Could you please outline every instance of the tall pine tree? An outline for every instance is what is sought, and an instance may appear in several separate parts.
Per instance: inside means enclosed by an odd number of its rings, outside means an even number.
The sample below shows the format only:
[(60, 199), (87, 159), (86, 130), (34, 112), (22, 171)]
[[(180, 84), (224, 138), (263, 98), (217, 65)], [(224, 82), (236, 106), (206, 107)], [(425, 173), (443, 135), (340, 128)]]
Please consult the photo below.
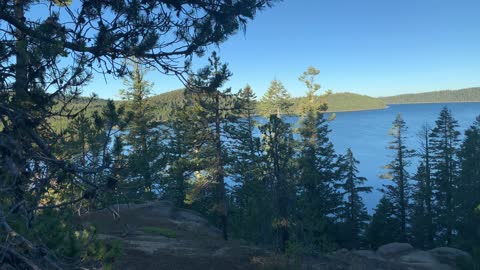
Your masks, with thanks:
[(236, 120), (238, 114), (235, 97), (231, 92), (231, 88), (220, 90), (232, 75), (228, 68), (227, 64), (222, 64), (214, 51), (209, 59), (209, 65), (200, 70), (191, 78), (188, 89), (196, 100), (199, 107), (199, 115), (203, 118), (204, 128), (202, 135), (198, 138), (204, 145), (202, 148), (206, 151), (204, 157), (209, 159), (206, 170), (211, 178), (211, 182), (214, 186), (215, 205), (214, 208), (219, 220), (218, 223), (222, 229), (224, 240), (228, 239), (228, 224), (227, 193), (225, 181), (227, 174), (225, 168), (229, 162), (229, 149), (227, 139), (231, 137), (229, 133), (233, 130), (230, 127)]
[(389, 170), (384, 176), (385, 178), (390, 179), (393, 183), (385, 184), (383, 191), (386, 197), (395, 208), (396, 217), (400, 231), (397, 240), (405, 242), (408, 238), (407, 233), (408, 218), (411, 210), (410, 204), (411, 195), (411, 187), (409, 181), (409, 173), (407, 172), (407, 168), (410, 164), (410, 159), (414, 154), (414, 152), (406, 147), (407, 131), (407, 125), (399, 113), (394, 121), (392, 129), (390, 130), (390, 134), (393, 138), (389, 145), (389, 149), (395, 153), (393, 155), (394, 159), (385, 167)]
[(434, 128), (431, 133), (432, 164), (433, 168), (432, 173), (434, 180), (435, 212), (436, 220), (438, 227), (439, 244), (448, 246), (452, 245), (453, 240), (454, 228), (456, 220), (455, 205), (454, 196), (458, 187), (457, 181), (459, 172), (458, 163), (458, 155), (459, 138), (460, 132), (457, 131), (458, 123), (453, 117), (449, 109), (445, 106), (441, 111)]
[(148, 101), (148, 97), (151, 97), (153, 84), (146, 80), (147, 69), (143, 68), (134, 58), (131, 62), (132, 70), (130, 74), (124, 78), (125, 89), (120, 89), (120, 94), (122, 98), (128, 101), (127, 108), (129, 119), (127, 142), (131, 147), (129, 155), (129, 165), (131, 173), (131, 188), (133, 189), (130, 195), (140, 194), (147, 199), (154, 197), (153, 191), (154, 185), (159, 183), (158, 172), (164, 169), (159, 165), (160, 147), (161, 143), (159, 129), (155, 128), (153, 120), (154, 117), (151, 106)]
[(306, 85), (308, 90), (307, 95), (309, 99), (305, 107), (305, 112), (300, 127), (298, 131), (301, 139), (300, 150), (298, 161), (299, 170), (298, 191), (298, 200), (299, 231), (301, 240), (310, 248), (326, 250), (331, 249), (333, 240), (334, 217), (337, 213), (338, 208), (341, 203), (341, 195), (335, 187), (339, 180), (339, 167), (338, 158), (329, 137), (330, 129), (322, 111), (327, 106), (319, 106), (315, 102), (316, 93), (320, 87), (314, 80), (319, 71), (311, 67), (300, 78)]
[(416, 182), (415, 188), (412, 197), (413, 201), (412, 218), (412, 240), (415, 246), (425, 248), (432, 248), (434, 244), (435, 232), (435, 228), (433, 220), (434, 213), (433, 212), (434, 208), (433, 185), (431, 170), (432, 166), (431, 160), (432, 158), (430, 136), (431, 129), (428, 124), (424, 124), (418, 134), (418, 136), (420, 143), (420, 147), (417, 151), (417, 155), (420, 159), (420, 163), (413, 178)]
[(273, 114), (264, 125), (260, 126), (260, 130), (262, 134), (263, 142), (263, 146), (266, 157), (267, 184), (273, 195), (274, 211), (274, 219), (272, 224), (277, 236), (277, 246), (281, 251), (285, 251), (290, 237), (290, 232), (292, 224), (291, 216), (295, 197), (292, 178), (293, 176), (293, 162), (292, 157), (294, 154), (294, 141), (290, 125), (286, 123), (280, 118)]
[(465, 137), (463, 141), (459, 152), (460, 168), (460, 176), (458, 182), (458, 189), (455, 195), (455, 199), (457, 206), (456, 217), (457, 215), (457, 222), (456, 227), (458, 231), (458, 245), (467, 250), (472, 251), (476, 248), (476, 252), (480, 252), (480, 234), (479, 217), (474, 215), (475, 210), (480, 204), (480, 115), (467, 131), (465, 131)]

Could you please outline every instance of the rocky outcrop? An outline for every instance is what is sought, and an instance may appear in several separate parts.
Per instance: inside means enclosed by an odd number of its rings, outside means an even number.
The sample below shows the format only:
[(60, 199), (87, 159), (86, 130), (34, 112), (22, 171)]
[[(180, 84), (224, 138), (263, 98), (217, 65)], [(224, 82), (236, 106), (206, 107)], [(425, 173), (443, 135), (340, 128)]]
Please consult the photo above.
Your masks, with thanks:
[[(361, 257), (373, 264), (382, 265), (383, 269), (399, 269), (422, 270), (454, 270), (467, 268), (472, 265), (473, 261), (471, 256), (465, 252), (454, 248), (442, 247), (426, 251), (414, 249), (409, 243), (391, 243), (379, 247), (376, 252), (369, 250), (357, 250), (349, 252), (349, 254), (342, 256), (345, 258), (352, 257)], [(360, 269), (354, 267), (352, 268), (345, 268), (348, 269)]]
[(329, 254), (312, 257), (294, 258), (279, 254), (267, 249), (253, 246), (239, 240), (224, 241), (219, 230), (213, 226), (201, 215), (194, 211), (177, 208), (167, 201), (156, 201), (142, 204), (132, 204), (116, 205), (104, 210), (92, 213), (82, 218), (82, 223), (90, 223), (96, 226), (101, 239), (110, 239), (122, 242), (125, 251), (123, 256), (116, 263), (113, 269), (132, 270), (138, 269), (147, 270), (177, 269), (192, 270), (209, 269), (213, 270), (234, 269), (294, 269), (327, 270), (451, 270), (468, 269), (468, 265), (472, 263), (472, 257), (467, 253), (456, 249), (443, 247), (425, 251), (415, 249), (408, 243), (391, 243), (380, 247), (376, 250), (353, 250), (341, 249)]

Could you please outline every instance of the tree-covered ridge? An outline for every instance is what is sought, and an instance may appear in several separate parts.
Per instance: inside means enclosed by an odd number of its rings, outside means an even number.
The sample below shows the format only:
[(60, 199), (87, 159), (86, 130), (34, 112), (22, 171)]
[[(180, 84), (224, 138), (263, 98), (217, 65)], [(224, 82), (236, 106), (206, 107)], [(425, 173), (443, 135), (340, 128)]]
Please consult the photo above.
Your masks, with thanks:
[[(340, 93), (334, 93), (327, 96), (319, 96), (315, 97), (316, 103), (319, 105), (326, 103), (328, 106), (327, 112), (331, 112), (354, 111), (376, 109), (380, 109), (385, 108), (385, 104), (381, 99), (375, 98), (369, 96), (346, 92), (342, 92)], [(289, 110), (289, 114), (301, 115), (303, 107), (307, 100), (307, 97), (296, 97), (291, 99), (292, 105)], [(265, 114), (266, 110), (265, 104), (261, 101), (257, 103), (257, 114)]]
[[(316, 104), (320, 105), (326, 102), (328, 106), (328, 112), (357, 111), (361, 110), (380, 109), (385, 107), (385, 103), (380, 99), (353, 93), (344, 92), (340, 93), (334, 93), (324, 97), (315, 97)], [(183, 106), (185, 102), (184, 89), (179, 89), (148, 97), (147, 100), (152, 111), (154, 122), (165, 122), (172, 118), (175, 108), (179, 108)], [(292, 105), (288, 111), (283, 113), (301, 115), (303, 106), (307, 100), (307, 97), (297, 97), (291, 99)], [(87, 116), (91, 115), (96, 110), (100, 110), (102, 106), (106, 106), (106, 100), (102, 99), (95, 99), (85, 111)], [(266, 115), (267, 111), (265, 103), (261, 101), (254, 101), (255, 105), (255, 114), (262, 115)], [(90, 98), (80, 97), (70, 106), (75, 109), (83, 108), (88, 102)], [(68, 123), (68, 119), (59, 118), (51, 122), (60, 130), (64, 129)], [(114, 101), (117, 106), (127, 105), (128, 101)]]
[(388, 104), (398, 104), (421, 103), (435, 103), (458, 102), (480, 102), (480, 87), (473, 87), (475, 88), (470, 88), (455, 90), (447, 90), (427, 92), (422, 93), (410, 94), (405, 94), (393, 96), (383, 97), (379, 98)]

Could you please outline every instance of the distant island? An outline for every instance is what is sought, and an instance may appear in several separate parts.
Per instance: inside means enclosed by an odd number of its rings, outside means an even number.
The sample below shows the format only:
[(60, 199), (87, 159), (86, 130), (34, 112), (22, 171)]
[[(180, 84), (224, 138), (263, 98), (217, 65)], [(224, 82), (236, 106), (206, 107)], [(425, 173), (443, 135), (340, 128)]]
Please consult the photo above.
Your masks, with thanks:
[(387, 104), (403, 104), (426, 103), (434, 103), (463, 102), (480, 102), (480, 87), (475, 87), (473, 88), (469, 88), (457, 90), (445, 90), (428, 92), (412, 94), (405, 94), (393, 96), (383, 97), (379, 97)]

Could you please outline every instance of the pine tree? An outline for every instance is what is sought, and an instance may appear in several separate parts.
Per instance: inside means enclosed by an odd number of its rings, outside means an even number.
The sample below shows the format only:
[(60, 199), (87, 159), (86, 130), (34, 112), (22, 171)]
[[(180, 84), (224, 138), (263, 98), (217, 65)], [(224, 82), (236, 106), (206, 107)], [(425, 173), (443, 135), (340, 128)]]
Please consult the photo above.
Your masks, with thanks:
[(433, 168), (432, 173), (434, 180), (434, 185), (435, 207), (436, 218), (435, 222), (438, 226), (439, 242), (448, 246), (452, 245), (454, 229), (456, 218), (454, 196), (457, 190), (458, 171), (458, 156), (457, 156), (460, 133), (456, 129), (458, 128), (458, 124), (447, 107), (444, 107), (441, 111), (434, 128), (431, 133), (432, 164)]
[(271, 244), (272, 238), (272, 198), (265, 180), (264, 170), (265, 164), (264, 155), (261, 148), (261, 142), (259, 137), (255, 135), (258, 123), (255, 119), (255, 102), (256, 96), (248, 84), (244, 89), (240, 91), (237, 97), (241, 109), (240, 113), (241, 117), (238, 121), (231, 133), (233, 142), (232, 148), (233, 150), (232, 155), (233, 165), (231, 169), (233, 179), (236, 183), (232, 191), (232, 205), (231, 209), (232, 213), (231, 226), (235, 231), (236, 235), (243, 239), (247, 239), (259, 244)]
[(367, 237), (368, 241), (373, 248), (375, 248), (387, 243), (398, 241), (398, 237), (401, 233), (401, 229), (399, 225), (397, 214), (398, 210), (393, 204), (387, 197), (383, 196), (377, 206), (374, 210), (374, 214), (370, 223), (367, 230)]
[[(3, 237), (0, 244), (2, 250), (11, 249), (8, 255), (3, 251), (0, 264), (11, 261), (9, 268), (36, 269), (42, 268), (60, 269), (47, 253), (37, 237), (20, 233), (18, 224), (27, 224), (29, 233), (37, 231), (33, 221), (41, 214), (39, 201), (47, 190), (55, 185), (55, 179), (62, 179), (65, 184), (75, 185), (84, 190), (89, 190), (90, 195), (103, 189), (80, 176), (88, 174), (102, 179), (106, 177), (104, 167), (87, 168), (61, 155), (59, 142), (63, 134), (56, 133), (48, 120), (53, 118), (74, 119), (83, 109), (71, 109), (70, 105), (80, 96), (82, 87), (96, 74), (111, 74), (120, 77), (125, 75), (126, 67), (124, 59), (135, 57), (142, 63), (153, 67), (165, 74), (178, 74), (185, 71), (193, 55), (202, 54), (207, 46), (222, 43), (255, 16), (258, 10), (271, 5), (270, 0), (228, 2), (204, 0), (170, 1), (166, 2), (152, 1), (81, 1), (75, 4), (75, 8), (68, 6), (73, 1), (27, 0), (9, 1), (0, 3), (0, 50), (2, 57), (0, 64), (0, 117), (2, 124), (0, 135), (0, 172), (2, 179), (0, 190), (0, 199), (4, 207), (0, 207), (0, 224), (8, 234), (16, 237)], [(60, 205), (66, 209), (83, 199), (71, 197)], [(13, 220), (5, 214), (11, 212), (22, 213)], [(58, 193), (68, 193), (68, 190), (59, 189)], [(58, 204), (50, 208), (60, 208)]]
[(236, 122), (237, 107), (235, 103), (235, 97), (231, 92), (231, 88), (219, 90), (232, 75), (226, 64), (222, 64), (214, 51), (209, 59), (209, 65), (200, 70), (196, 75), (192, 77), (188, 91), (195, 97), (199, 107), (199, 115), (203, 118), (204, 126), (203, 134), (199, 134), (199, 139), (205, 144), (203, 148), (205, 150), (204, 157), (209, 159), (209, 165), (207, 170), (215, 187), (215, 208), (219, 218), (219, 224), (222, 229), (224, 239), (228, 240), (228, 223), (227, 194), (225, 180), (227, 173), (225, 169), (229, 162), (230, 155), (226, 139), (230, 137), (229, 131), (233, 130), (229, 126)]
[(165, 197), (173, 201), (176, 206), (180, 207), (184, 207), (187, 193), (189, 186), (188, 180), (196, 168), (193, 160), (192, 151), (195, 145), (195, 132), (198, 128), (192, 118), (192, 111), (185, 103), (181, 106), (183, 107), (175, 108), (170, 117), (171, 121), (166, 124), (169, 130), (167, 137), (168, 142), (166, 147), (167, 159), (167, 166), (168, 170), (162, 186), (165, 190)]
[(301, 125), (298, 131), (301, 139), (300, 151), (298, 161), (299, 170), (298, 195), (299, 197), (298, 208), (301, 226), (301, 238), (310, 248), (319, 247), (323, 250), (327, 250), (331, 248), (332, 238), (334, 234), (333, 229), (334, 218), (342, 201), (341, 195), (335, 187), (338, 183), (339, 179), (339, 168), (338, 157), (328, 136), (330, 132), (327, 121), (324, 116), (320, 111), (311, 108), (306, 113), (302, 120)]
[(273, 195), (274, 207), (274, 215), (273, 226), (277, 235), (278, 243), (278, 247), (283, 253), (286, 249), (290, 237), (290, 231), (292, 224), (291, 213), (294, 202), (294, 192), (292, 180), (293, 173), (292, 162), (292, 157), (294, 153), (293, 146), (294, 142), (290, 125), (275, 115), (271, 115), (268, 121), (265, 125), (260, 126), (260, 130), (263, 138), (263, 146), (266, 156), (267, 183)]
[(478, 222), (479, 218), (474, 216), (475, 209), (480, 205), (480, 119), (480, 115), (470, 128), (465, 131), (465, 136), (459, 152), (460, 172), (460, 176), (458, 180), (458, 189), (455, 195), (455, 199), (457, 207), (456, 215), (457, 219), (457, 223), (456, 228), (458, 232), (458, 245), (462, 248), (472, 251), (475, 248), (480, 250), (480, 230)]
[(361, 244), (362, 239), (365, 235), (367, 225), (370, 218), (361, 196), (361, 193), (368, 193), (372, 191), (372, 187), (364, 185), (367, 179), (356, 175), (359, 173), (357, 166), (360, 163), (355, 158), (351, 149), (348, 149), (343, 162), (342, 171), (343, 172), (342, 177), (343, 183), (338, 187), (342, 188), (344, 200), (338, 217), (342, 220), (343, 226), (343, 231), (340, 233), (345, 236), (346, 241), (345, 245), (350, 248), (358, 248)]
[(265, 109), (267, 117), (272, 114), (276, 114), (278, 118), (282, 114), (288, 113), (291, 106), (292, 106), (291, 97), (288, 92), (280, 81), (275, 78), (271, 83), (271, 84), (267, 91), (264, 95), (261, 100), (265, 104), (266, 108)]
[[(298, 78), (305, 84), (307, 88), (307, 92), (305, 102), (303, 105), (302, 112), (305, 113), (311, 110), (316, 111), (318, 110), (325, 111), (329, 108), (326, 103), (320, 104), (315, 103), (318, 101), (316, 94), (320, 88), (320, 84), (315, 82), (315, 78), (320, 74), (320, 70), (317, 69), (311, 66)], [(327, 96), (331, 91), (327, 91)]]
[(410, 212), (411, 186), (409, 182), (409, 174), (406, 169), (410, 164), (410, 158), (414, 156), (414, 151), (407, 148), (406, 144), (407, 134), (407, 126), (399, 113), (393, 123), (393, 127), (390, 131), (390, 135), (394, 138), (390, 143), (389, 148), (394, 151), (394, 158), (386, 167), (389, 171), (384, 177), (393, 181), (391, 184), (384, 184), (383, 193), (384, 191), (385, 196), (395, 208), (397, 221), (400, 228), (400, 234), (397, 236), (399, 241), (405, 242), (408, 238), (407, 233), (408, 219)]
[(420, 157), (420, 163), (413, 179), (417, 181), (414, 191), (412, 195), (413, 199), (412, 220), (412, 234), (414, 245), (424, 248), (432, 248), (434, 244), (435, 232), (435, 227), (433, 221), (434, 198), (433, 197), (433, 184), (431, 172), (432, 165), (431, 160), (432, 156), (431, 149), (430, 135), (431, 129), (426, 123), (421, 129), (418, 135), (420, 142), (420, 148), (417, 152), (417, 156)]
[[(127, 88), (120, 90), (120, 94), (125, 100), (130, 101), (128, 104), (129, 123), (128, 128), (127, 142), (131, 147), (129, 158), (129, 164), (133, 183), (140, 183), (140, 192), (146, 199), (154, 197), (153, 191), (154, 183), (158, 184), (159, 180), (155, 177), (158, 169), (158, 165), (160, 153), (160, 137), (159, 130), (154, 128), (152, 109), (147, 99), (151, 96), (153, 84), (145, 79), (147, 70), (139, 65), (134, 58), (132, 61), (132, 70), (128, 77), (124, 79), (124, 83)], [(130, 193), (133, 196), (135, 192)]]

